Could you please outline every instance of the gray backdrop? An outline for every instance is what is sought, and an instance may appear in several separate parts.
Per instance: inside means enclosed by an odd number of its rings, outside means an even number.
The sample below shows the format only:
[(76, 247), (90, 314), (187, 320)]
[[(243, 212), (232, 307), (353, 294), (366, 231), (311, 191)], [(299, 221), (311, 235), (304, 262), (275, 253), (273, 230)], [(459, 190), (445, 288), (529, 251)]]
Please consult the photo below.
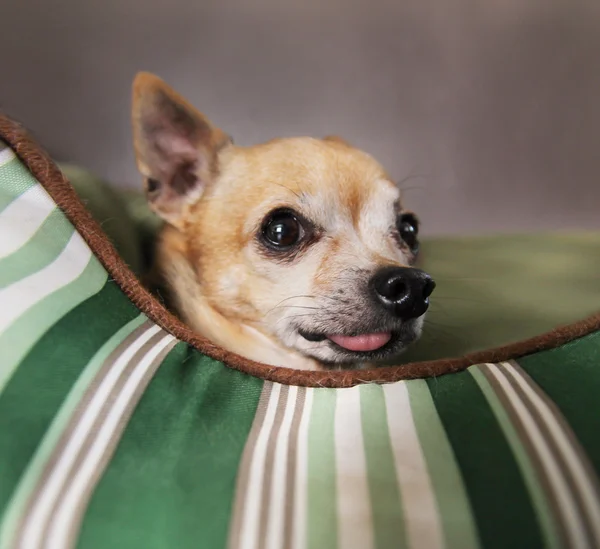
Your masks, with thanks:
[(285, 135), (338, 133), (375, 155), (406, 188), (406, 202), (420, 214), (427, 232), (439, 234), (550, 229), (600, 228), (600, 2), (594, 0), (311, 0), (293, 1), (146, 0), (60, 1), (4, 0), (0, 13), (0, 108), (25, 123), (58, 159), (78, 162), (120, 185), (139, 185), (133, 161), (129, 124), (130, 83), (135, 72), (142, 69), (159, 73), (243, 145)]

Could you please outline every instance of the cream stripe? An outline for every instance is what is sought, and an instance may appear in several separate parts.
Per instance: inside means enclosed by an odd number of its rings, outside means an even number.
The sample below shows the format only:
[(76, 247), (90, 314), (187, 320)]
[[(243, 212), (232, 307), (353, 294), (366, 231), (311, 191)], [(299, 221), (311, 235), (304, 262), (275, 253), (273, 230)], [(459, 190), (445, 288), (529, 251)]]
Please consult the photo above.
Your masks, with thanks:
[(245, 508), (245, 497), (247, 488), (249, 483), (250, 467), (258, 436), (263, 424), (270, 399), (270, 396), (273, 386), (272, 382), (264, 382), (259, 399), (250, 431), (247, 438), (238, 468), (235, 491), (235, 500), (232, 512), (232, 516), (229, 528), (229, 534), (228, 547), (231, 549), (238, 549), (241, 545), (241, 525), (243, 520)]
[(335, 414), (335, 439), (338, 510), (338, 544), (341, 549), (369, 549), (374, 547), (373, 529), (367, 474), (362, 428), (359, 386), (348, 389), (337, 389), (337, 396)]
[[(31, 459), (7, 510), (0, 532), (0, 548), (16, 547), (21, 536), (22, 529), (37, 498), (37, 494), (54, 467), (55, 457), (59, 455), (74, 426), (76, 426), (76, 419), (87, 404), (100, 380), (108, 369), (114, 358), (121, 352), (117, 350), (125, 347), (141, 333), (140, 326), (145, 320), (144, 315), (139, 315), (118, 330), (109, 338), (86, 364), (65, 398)], [(13, 540), (12, 546), (9, 540)]]
[(15, 154), (11, 148), (5, 148), (7, 149), (0, 150), (0, 167), (6, 164), (15, 158)]
[(298, 395), (298, 387), (290, 385), (284, 415), (277, 439), (274, 457), (273, 470), (273, 478), (271, 486), (271, 494), (268, 515), (266, 542), (266, 549), (280, 549), (283, 545), (283, 533), (286, 492), (286, 477), (288, 465), (287, 461), (290, 430)]
[(91, 256), (91, 251), (79, 234), (75, 232), (61, 253), (51, 264), (39, 271), (5, 288), (0, 291), (0, 333), (7, 329), (14, 321), (41, 300), (78, 278), (86, 267)]
[(0, 215), (0, 259), (12, 254), (28, 242), (56, 207), (54, 202), (40, 184), (36, 184), (11, 202)]
[(571, 442), (556, 419), (553, 412), (548, 405), (530, 385), (529, 381), (510, 362), (502, 363), (512, 377), (520, 386), (538, 412), (541, 419), (546, 425), (554, 440), (563, 455), (572, 475), (577, 488), (581, 495), (589, 518), (589, 523), (596, 539), (600, 543), (600, 503), (593, 485), (588, 477), (586, 470)]
[(162, 329), (153, 324), (137, 338), (116, 360), (113, 366), (101, 382), (89, 404), (81, 416), (77, 425), (74, 429), (71, 437), (65, 444), (53, 470), (39, 494), (23, 528), (21, 549), (31, 549), (37, 547), (44, 540), (40, 539), (44, 526), (55, 503), (59, 497), (60, 493), (68, 479), (69, 472), (85, 441), (90, 429), (122, 373), (137, 351), (155, 334)]
[(551, 487), (556, 496), (557, 503), (565, 520), (564, 519), (566, 533), (571, 542), (568, 547), (586, 549), (591, 549), (587, 543), (584, 527), (581, 518), (576, 511), (576, 503), (565, 479), (553, 455), (551, 450), (531, 415), (508, 380), (495, 364), (487, 364), (488, 370), (494, 377), (512, 404), (516, 413), (520, 418), (524, 428), (528, 435), (532, 445), (535, 449), (541, 464), (545, 471)]
[(414, 422), (406, 382), (399, 382), (383, 386), (389, 431), (395, 463), (406, 527), (408, 544), (411, 549), (435, 549), (444, 547), (442, 527), (433, 488)]
[(308, 471), (308, 435), (314, 391), (312, 388), (306, 388), (305, 401), (299, 431), (297, 448), (295, 490), (292, 532), (292, 545), (293, 549), (305, 549), (307, 540), (307, 493)]
[(143, 358), (129, 376), (124, 386), (111, 406), (110, 411), (96, 435), (95, 439), (88, 448), (84, 460), (74, 476), (70, 478), (70, 484), (63, 496), (55, 515), (51, 523), (49, 533), (44, 545), (48, 549), (59, 548), (70, 546), (67, 542), (69, 533), (73, 527), (73, 519), (78, 515), (77, 510), (90, 482), (94, 478), (94, 474), (110, 444), (133, 396), (157, 357), (165, 348), (176, 339), (171, 335), (165, 335)]
[(244, 515), (241, 526), (240, 543), (241, 549), (257, 549), (259, 527), (260, 507), (257, 503), (261, 501), (268, 439), (273, 425), (281, 388), (280, 384), (274, 383), (271, 392), (267, 409), (262, 427), (257, 439), (250, 467), (250, 471), (244, 506)]

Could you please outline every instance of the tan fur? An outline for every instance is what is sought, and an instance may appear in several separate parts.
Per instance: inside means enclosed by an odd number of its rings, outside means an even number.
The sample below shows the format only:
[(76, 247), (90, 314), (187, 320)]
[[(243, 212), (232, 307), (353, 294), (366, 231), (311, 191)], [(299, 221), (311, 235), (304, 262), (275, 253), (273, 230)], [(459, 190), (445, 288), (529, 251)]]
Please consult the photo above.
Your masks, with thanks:
[[(399, 199), (399, 191), (378, 163), (369, 155), (352, 147), (339, 138), (314, 139), (310, 138), (277, 139), (257, 146), (244, 148), (232, 145), (225, 134), (155, 76), (143, 73), (134, 80), (133, 119), (135, 147), (140, 172), (147, 178), (162, 178), (158, 193), (149, 197), (151, 207), (168, 222), (159, 240), (157, 256), (158, 269), (171, 293), (176, 311), (193, 329), (229, 350), (260, 362), (303, 369), (319, 369), (320, 362), (306, 356), (295, 339), (282, 328), (300, 311), (326, 306), (329, 295), (344, 289), (340, 284), (351, 268), (369, 270), (382, 265), (406, 265), (410, 260), (388, 233), (394, 222), (393, 204)], [(193, 133), (192, 148), (188, 149), (186, 143), (176, 144), (183, 159), (194, 160), (194, 186), (183, 196), (173, 194), (168, 184), (180, 165), (158, 161), (151, 142), (153, 132), (144, 130), (145, 118), (153, 120), (157, 94), (168, 98), (187, 112), (200, 129)], [(286, 206), (298, 211), (321, 228), (324, 234), (294, 262), (276, 261), (262, 251), (256, 236), (265, 217), (273, 209)], [(156, 117), (158, 125), (170, 126), (168, 122)]]

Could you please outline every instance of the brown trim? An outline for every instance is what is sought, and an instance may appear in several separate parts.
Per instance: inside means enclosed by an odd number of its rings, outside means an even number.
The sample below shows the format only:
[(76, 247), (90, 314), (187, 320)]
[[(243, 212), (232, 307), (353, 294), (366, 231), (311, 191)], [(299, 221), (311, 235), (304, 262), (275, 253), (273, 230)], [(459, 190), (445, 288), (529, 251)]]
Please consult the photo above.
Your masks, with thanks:
[(196, 335), (148, 292), (118, 254), (99, 225), (92, 217), (60, 170), (21, 125), (0, 114), (0, 139), (5, 140), (34, 176), (40, 182), (71, 221), (116, 282), (133, 303), (152, 320), (179, 339), (193, 346), (202, 353), (250, 375), (279, 383), (315, 387), (349, 387), (360, 383), (371, 382), (385, 383), (406, 379), (432, 377), (463, 370), (474, 364), (506, 361), (544, 350), (551, 349), (600, 329), (600, 312), (586, 319), (520, 342), (455, 358), (450, 358), (368, 370), (330, 371), (302, 371), (281, 367), (275, 367), (254, 362), (227, 351)]

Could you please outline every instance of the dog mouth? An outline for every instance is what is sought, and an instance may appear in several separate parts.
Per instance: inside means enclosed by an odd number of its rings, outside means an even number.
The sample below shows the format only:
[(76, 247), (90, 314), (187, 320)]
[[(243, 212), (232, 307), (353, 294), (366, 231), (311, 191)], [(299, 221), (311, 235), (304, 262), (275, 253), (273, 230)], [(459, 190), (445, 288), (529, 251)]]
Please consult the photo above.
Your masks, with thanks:
[(299, 330), (300, 335), (305, 339), (312, 342), (316, 342), (329, 341), (335, 348), (346, 353), (370, 355), (368, 354), (385, 351), (386, 348), (393, 346), (400, 340), (401, 336), (400, 332), (388, 331), (366, 333), (362, 333), (354, 335), (314, 333)]
[(338, 346), (348, 351), (355, 352), (372, 352), (380, 349), (386, 345), (392, 338), (392, 332), (380, 332), (378, 333), (370, 333), (353, 336), (337, 335), (330, 335), (326, 337), (328, 339)]

